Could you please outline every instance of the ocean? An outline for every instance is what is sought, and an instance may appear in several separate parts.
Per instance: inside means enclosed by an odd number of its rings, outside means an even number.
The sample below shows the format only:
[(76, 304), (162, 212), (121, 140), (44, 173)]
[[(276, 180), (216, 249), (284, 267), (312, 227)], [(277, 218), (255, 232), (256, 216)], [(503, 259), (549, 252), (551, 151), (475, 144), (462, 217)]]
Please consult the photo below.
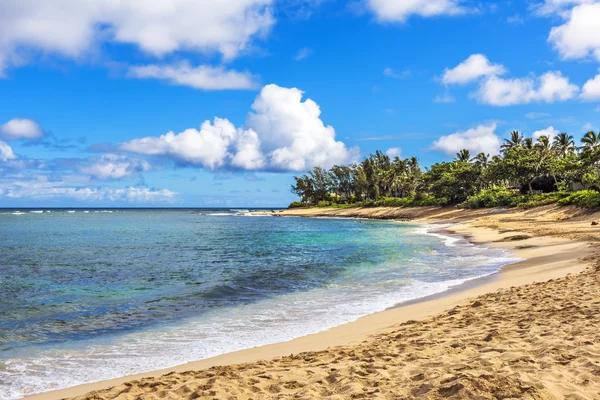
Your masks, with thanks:
[(168, 367), (242, 349), (284, 341), (330, 328), (411, 300), (446, 291), (469, 280), (494, 274), (504, 265), (517, 261), (503, 250), (471, 245), (463, 239), (434, 232), (436, 226), (373, 220), (250, 216), (246, 210), (216, 209), (59, 209), (43, 210), (0, 210), (0, 399), (15, 399), (31, 394)]

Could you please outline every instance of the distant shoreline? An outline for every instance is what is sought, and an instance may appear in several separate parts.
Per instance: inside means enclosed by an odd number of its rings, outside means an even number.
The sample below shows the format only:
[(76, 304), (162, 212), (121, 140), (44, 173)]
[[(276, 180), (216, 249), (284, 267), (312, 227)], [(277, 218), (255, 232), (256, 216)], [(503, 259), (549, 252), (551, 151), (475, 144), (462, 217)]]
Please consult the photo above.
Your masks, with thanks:
[[(309, 209), (285, 210), (277, 215), (310, 217), (319, 216), (352, 217), (411, 220), (427, 223), (441, 222), (456, 224), (448, 230), (455, 234), (462, 235), (472, 242), (506, 249), (524, 261), (506, 267), (499, 273), (476, 282), (469, 282), (437, 295), (416, 300), (382, 312), (363, 317), (354, 322), (338, 326), (326, 331), (298, 338), (292, 341), (243, 350), (166, 369), (44, 393), (27, 397), (31, 399), (54, 399), (76, 396), (95, 390), (104, 390), (130, 381), (144, 378), (159, 379), (163, 374), (205, 369), (215, 366), (253, 362), (310, 351), (321, 351), (334, 346), (354, 346), (365, 340), (369, 341), (372, 335), (389, 332), (395, 324), (410, 320), (426, 318), (465, 303), (467, 299), (504, 289), (563, 277), (568, 274), (576, 274), (586, 270), (588, 264), (579, 260), (591, 251), (585, 241), (551, 237), (537, 237), (533, 234), (510, 229), (510, 222), (498, 232), (499, 226), (495, 226), (501, 214), (488, 214), (488, 210), (463, 210), (434, 207), (422, 207), (411, 209), (374, 208), (370, 209)], [(518, 235), (529, 235), (525, 240), (513, 241), (507, 239)], [(523, 211), (513, 211), (511, 217), (522, 216)], [(556, 211), (547, 210), (539, 215)], [(480, 221), (491, 217), (490, 221)]]

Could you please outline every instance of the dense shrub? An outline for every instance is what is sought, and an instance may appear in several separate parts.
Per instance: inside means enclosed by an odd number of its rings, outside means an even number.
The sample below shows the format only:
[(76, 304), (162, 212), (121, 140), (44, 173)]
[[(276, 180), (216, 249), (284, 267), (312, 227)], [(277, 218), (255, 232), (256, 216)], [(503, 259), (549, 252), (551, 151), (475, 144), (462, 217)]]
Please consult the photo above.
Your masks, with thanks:
[(355, 204), (355, 206), (366, 207), (404, 207), (427, 206), (441, 206), (447, 204), (447, 200), (443, 199), (435, 198), (431, 196), (421, 196), (417, 197), (407, 197), (403, 198), (385, 197), (378, 198), (377, 200), (367, 200)]
[(517, 196), (519, 192), (503, 188), (495, 188), (491, 189), (483, 190), (480, 192), (467, 198), (468, 199), (459, 206), (473, 209), (476, 208), (495, 207), (510, 206), (512, 198)]
[(531, 208), (555, 203), (564, 198), (569, 196), (570, 192), (563, 191), (561, 192), (557, 192), (537, 194), (528, 194), (515, 197), (511, 199), (510, 203), (510, 207)]
[(289, 208), (299, 208), (306, 207), (309, 206), (305, 203), (301, 202), (292, 202), (289, 206)]
[(600, 207), (600, 193), (595, 190), (583, 190), (581, 191), (575, 192), (566, 197), (565, 197), (558, 201), (558, 204), (562, 206), (569, 205), (576, 205), (581, 207), (590, 208), (595, 208)]
[[(484, 190), (467, 198), (459, 207), (471, 209), (481, 208), (504, 207), (530, 208), (557, 203), (561, 206), (572, 205), (588, 208), (595, 208), (600, 207), (600, 192), (593, 190), (584, 190), (576, 192), (562, 191), (547, 193), (520, 195), (519, 191), (500, 188)], [(364, 201), (350, 204), (340, 204), (333, 201), (321, 201), (317, 203), (317, 207), (349, 208), (354, 207), (407, 207), (430, 206), (443, 206), (450, 205), (447, 199), (423, 195), (401, 198), (389, 197), (381, 197), (375, 200), (368, 199)], [(290, 203), (290, 208), (307, 207), (311, 205), (301, 202)]]

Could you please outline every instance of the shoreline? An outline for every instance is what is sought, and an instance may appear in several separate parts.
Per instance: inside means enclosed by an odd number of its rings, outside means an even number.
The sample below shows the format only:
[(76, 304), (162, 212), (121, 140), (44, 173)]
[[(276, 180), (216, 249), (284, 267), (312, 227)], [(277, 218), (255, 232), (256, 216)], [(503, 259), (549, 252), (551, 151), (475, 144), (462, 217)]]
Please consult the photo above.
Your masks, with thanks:
[[(414, 212), (410, 210), (370, 209), (366, 218), (399, 219), (423, 223), (449, 223), (456, 224), (443, 231), (460, 236), (473, 243), (502, 248), (524, 260), (503, 267), (500, 272), (484, 277), (474, 279), (440, 293), (408, 301), (394, 307), (318, 333), (300, 337), (290, 341), (246, 349), (180, 365), (175, 367), (47, 392), (25, 397), (29, 399), (53, 399), (77, 396), (93, 391), (106, 389), (144, 378), (159, 378), (166, 374), (205, 369), (217, 366), (256, 362), (307, 352), (321, 351), (342, 346), (355, 346), (378, 335), (389, 333), (397, 324), (413, 320), (422, 320), (464, 304), (475, 297), (514, 287), (560, 278), (570, 274), (577, 274), (586, 270), (589, 263), (580, 260), (593, 252), (585, 241), (533, 236), (524, 240), (512, 241), (505, 239), (526, 233), (511, 230), (500, 232), (494, 228), (473, 225), (474, 221), (486, 214), (478, 209), (474, 212), (450, 210), (435, 208), (420, 208)], [(357, 210), (346, 209), (332, 210), (285, 211), (276, 214), (290, 216), (319, 216), (356, 217)]]

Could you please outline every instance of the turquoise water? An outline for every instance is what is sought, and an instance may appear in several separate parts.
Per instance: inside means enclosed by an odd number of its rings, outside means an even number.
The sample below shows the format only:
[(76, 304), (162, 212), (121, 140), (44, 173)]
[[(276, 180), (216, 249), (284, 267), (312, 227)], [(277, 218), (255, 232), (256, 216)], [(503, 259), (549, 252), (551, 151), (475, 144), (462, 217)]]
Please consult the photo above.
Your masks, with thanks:
[(467, 280), (494, 273), (512, 260), (501, 250), (473, 246), (461, 240), (428, 232), (428, 227), (387, 221), (253, 217), (243, 211), (219, 210), (51, 210), (5, 210), (0, 212), (0, 398), (18, 398), (29, 394), (166, 367), (250, 347), (282, 341), (323, 330), (406, 301), (444, 291)]

